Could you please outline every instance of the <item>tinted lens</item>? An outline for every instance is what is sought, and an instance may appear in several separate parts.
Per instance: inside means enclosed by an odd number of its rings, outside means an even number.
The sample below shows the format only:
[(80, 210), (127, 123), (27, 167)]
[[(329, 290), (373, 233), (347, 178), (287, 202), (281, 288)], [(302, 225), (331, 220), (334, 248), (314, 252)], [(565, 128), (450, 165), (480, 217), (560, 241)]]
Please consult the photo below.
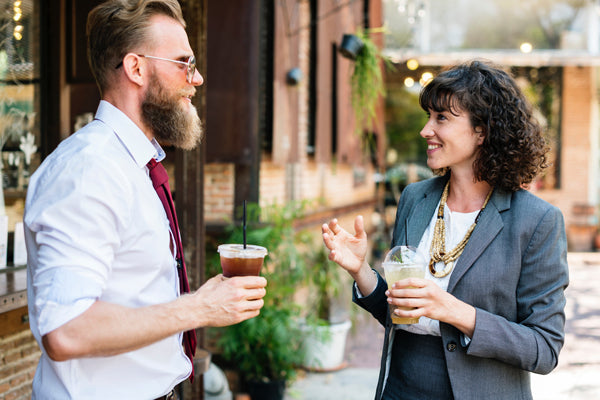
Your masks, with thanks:
[(192, 82), (196, 69), (196, 61), (194, 56), (191, 56), (188, 61), (187, 77), (187, 81), (190, 83)]

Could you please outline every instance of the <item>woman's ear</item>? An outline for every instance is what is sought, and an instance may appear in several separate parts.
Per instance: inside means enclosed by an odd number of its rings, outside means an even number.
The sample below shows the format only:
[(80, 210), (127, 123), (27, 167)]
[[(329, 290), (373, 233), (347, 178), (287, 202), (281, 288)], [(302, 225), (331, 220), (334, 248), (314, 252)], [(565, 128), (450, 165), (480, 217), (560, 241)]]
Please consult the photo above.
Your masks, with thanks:
[(133, 53), (128, 53), (123, 59), (123, 65), (122, 67), (128, 79), (134, 83), (140, 86), (144, 85), (144, 73), (145, 65), (141, 58), (137, 55)]
[(474, 131), (478, 138), (477, 139), (477, 143), (478, 145), (482, 145), (484, 141), (486, 135), (485, 134), (485, 130), (480, 126), (479, 126), (474, 129)]

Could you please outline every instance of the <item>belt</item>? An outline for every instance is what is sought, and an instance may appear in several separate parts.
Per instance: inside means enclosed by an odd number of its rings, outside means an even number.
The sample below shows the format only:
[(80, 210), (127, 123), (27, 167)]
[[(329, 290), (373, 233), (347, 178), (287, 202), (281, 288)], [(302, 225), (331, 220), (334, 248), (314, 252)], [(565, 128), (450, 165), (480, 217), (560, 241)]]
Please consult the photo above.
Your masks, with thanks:
[(171, 390), (170, 392), (165, 395), (160, 397), (154, 400), (177, 400), (177, 398), (174, 390)]

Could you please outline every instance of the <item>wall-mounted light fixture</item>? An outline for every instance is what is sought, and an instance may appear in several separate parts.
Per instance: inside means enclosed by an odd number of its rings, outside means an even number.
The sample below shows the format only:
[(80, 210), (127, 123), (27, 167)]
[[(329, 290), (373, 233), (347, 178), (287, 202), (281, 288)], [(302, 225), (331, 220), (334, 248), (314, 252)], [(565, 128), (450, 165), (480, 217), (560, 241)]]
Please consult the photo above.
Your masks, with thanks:
[(303, 74), (301, 69), (297, 67), (290, 69), (286, 75), (286, 80), (287, 84), (291, 86), (295, 86), (299, 84), (303, 79)]

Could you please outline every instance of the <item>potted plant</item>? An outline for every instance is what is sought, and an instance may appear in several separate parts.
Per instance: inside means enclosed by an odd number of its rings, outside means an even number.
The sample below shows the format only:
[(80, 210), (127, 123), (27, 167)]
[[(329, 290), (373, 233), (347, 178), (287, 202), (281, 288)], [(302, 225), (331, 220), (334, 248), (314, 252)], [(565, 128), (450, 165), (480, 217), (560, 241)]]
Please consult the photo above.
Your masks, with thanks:
[(306, 322), (303, 326), (304, 336), (303, 348), (304, 358), (303, 366), (311, 370), (322, 371), (337, 370), (344, 366), (344, 354), (347, 335), (351, 327), (351, 323), (346, 314), (334, 312), (334, 306), (343, 286), (346, 284), (340, 273), (340, 267), (328, 259), (328, 253), (323, 244), (319, 243), (308, 256), (306, 271), (306, 281), (308, 292), (308, 306), (309, 312), (306, 317)]
[[(304, 275), (304, 260), (297, 243), (302, 240), (302, 236), (296, 233), (293, 224), (294, 219), (302, 213), (303, 203), (289, 203), (283, 207), (274, 206), (261, 209), (255, 204), (248, 204), (247, 243), (264, 246), (269, 250), (261, 274), (268, 279), (267, 293), (264, 299), (265, 303), (259, 316), (236, 325), (218, 329), (216, 343), (224, 358), (239, 374), (242, 389), (251, 395), (253, 400), (274, 399), (282, 399), (286, 384), (295, 377), (297, 368), (303, 360), (302, 347), (302, 334), (299, 330), (297, 318), (300, 312), (300, 306), (294, 302), (294, 295)], [(235, 226), (227, 243), (242, 243), (242, 230)], [(259, 213), (264, 222), (259, 222)], [(216, 259), (212, 264), (220, 265)]]

